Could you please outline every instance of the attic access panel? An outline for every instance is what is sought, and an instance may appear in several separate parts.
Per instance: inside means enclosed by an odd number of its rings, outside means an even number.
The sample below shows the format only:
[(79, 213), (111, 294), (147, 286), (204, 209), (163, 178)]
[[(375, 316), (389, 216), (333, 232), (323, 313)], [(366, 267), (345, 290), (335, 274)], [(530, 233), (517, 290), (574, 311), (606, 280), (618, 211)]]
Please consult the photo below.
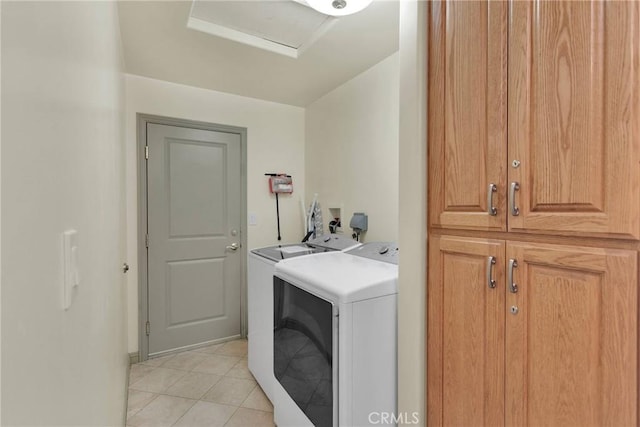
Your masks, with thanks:
[(194, 0), (192, 6), (187, 25), (189, 28), (291, 57), (297, 58), (310, 46), (328, 30), (331, 25), (335, 22), (335, 18), (323, 14), (297, 1), (289, 0), (217, 1), (205, 0)]

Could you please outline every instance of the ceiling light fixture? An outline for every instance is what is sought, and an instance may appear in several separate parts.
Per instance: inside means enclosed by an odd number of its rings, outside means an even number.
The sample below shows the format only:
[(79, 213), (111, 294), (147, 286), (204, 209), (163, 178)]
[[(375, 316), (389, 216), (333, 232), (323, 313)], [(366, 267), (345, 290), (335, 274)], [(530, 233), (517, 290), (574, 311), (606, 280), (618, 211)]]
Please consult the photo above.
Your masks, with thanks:
[(306, 0), (307, 4), (314, 9), (324, 14), (334, 16), (343, 16), (352, 14), (361, 11), (371, 4), (373, 0)]

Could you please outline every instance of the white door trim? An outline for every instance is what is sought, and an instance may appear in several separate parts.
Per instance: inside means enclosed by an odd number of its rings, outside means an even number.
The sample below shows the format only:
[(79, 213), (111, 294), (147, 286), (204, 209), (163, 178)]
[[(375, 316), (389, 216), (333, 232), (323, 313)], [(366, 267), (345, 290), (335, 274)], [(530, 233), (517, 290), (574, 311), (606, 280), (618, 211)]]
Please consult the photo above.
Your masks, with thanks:
[(228, 132), (238, 134), (241, 140), (241, 234), (240, 238), (241, 246), (241, 337), (245, 338), (247, 334), (247, 283), (246, 276), (247, 252), (247, 128), (195, 121), (137, 113), (137, 145), (136, 150), (137, 158), (138, 206), (138, 233), (137, 237), (138, 259), (138, 326), (139, 360), (143, 361), (148, 359), (149, 349), (149, 341), (146, 332), (146, 324), (149, 315), (148, 294), (148, 260), (146, 242), (146, 238), (148, 230), (147, 219), (148, 210), (147, 203), (147, 163), (145, 153), (145, 149), (147, 142), (147, 124), (156, 124), (222, 132)]

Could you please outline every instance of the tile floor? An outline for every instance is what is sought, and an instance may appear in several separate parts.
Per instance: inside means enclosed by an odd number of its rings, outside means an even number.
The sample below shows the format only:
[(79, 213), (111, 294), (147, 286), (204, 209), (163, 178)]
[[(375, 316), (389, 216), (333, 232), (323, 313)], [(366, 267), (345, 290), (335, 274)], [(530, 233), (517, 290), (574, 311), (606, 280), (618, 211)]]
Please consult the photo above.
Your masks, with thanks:
[(146, 361), (131, 366), (127, 418), (127, 426), (136, 427), (150, 426), (213, 427), (221, 426), (234, 427), (252, 427), (273, 426), (273, 409), (271, 404), (255, 381), (247, 366), (247, 340), (236, 340), (227, 343), (214, 345)]

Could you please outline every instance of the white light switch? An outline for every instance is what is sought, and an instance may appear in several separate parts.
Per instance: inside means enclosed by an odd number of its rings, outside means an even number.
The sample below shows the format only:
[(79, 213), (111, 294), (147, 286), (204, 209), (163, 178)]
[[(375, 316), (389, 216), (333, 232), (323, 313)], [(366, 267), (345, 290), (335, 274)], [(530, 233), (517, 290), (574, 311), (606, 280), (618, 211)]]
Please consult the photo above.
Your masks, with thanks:
[(257, 225), (258, 219), (257, 220), (257, 215), (254, 213), (249, 213), (249, 225), (253, 225), (253, 226)]
[(72, 303), (75, 294), (75, 290), (78, 286), (80, 281), (78, 267), (78, 243), (77, 245), (78, 234), (76, 230), (68, 230), (63, 233), (64, 272), (63, 295), (63, 306), (64, 310), (69, 309)]

